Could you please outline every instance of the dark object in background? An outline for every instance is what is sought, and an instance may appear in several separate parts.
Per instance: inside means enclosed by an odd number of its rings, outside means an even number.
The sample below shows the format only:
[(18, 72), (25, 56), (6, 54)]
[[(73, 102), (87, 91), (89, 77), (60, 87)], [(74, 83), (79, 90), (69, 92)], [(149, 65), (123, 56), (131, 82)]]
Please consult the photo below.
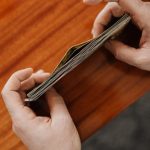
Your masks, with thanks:
[(144, 96), (138, 101), (123, 112), (117, 117), (114, 119), (98, 132), (86, 141), (83, 144), (82, 150), (149, 150), (150, 148), (150, 127), (149, 129), (150, 121), (150, 93), (148, 93)]

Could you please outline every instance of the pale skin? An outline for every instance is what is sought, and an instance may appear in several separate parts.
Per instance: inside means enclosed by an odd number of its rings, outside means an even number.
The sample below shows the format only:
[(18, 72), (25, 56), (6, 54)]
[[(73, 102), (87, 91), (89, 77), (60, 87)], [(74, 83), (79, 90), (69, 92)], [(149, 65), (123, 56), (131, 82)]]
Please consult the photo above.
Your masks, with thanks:
[(41, 70), (35, 73), (34, 74), (32, 68), (26, 68), (28, 69), (21, 70), (14, 73), (7, 82), (2, 91), (2, 96), (9, 112), (12, 120), (12, 128), (14, 132), (22, 141), (26, 145), (29, 150), (81, 150), (81, 144), (79, 136), (76, 128), (69, 113), (65, 104), (62, 97), (53, 89), (49, 90), (46, 94), (46, 98), (50, 109), (50, 117), (44, 117), (36, 116), (34, 112), (28, 107), (23, 104), (26, 98), (25, 91), (30, 89), (35, 86), (35, 83), (41, 83), (50, 75)]
[[(95, 20), (92, 31), (93, 37), (97, 37), (104, 30), (104, 26), (108, 24), (112, 17), (113, 16), (118, 17), (122, 16), (125, 12), (129, 13), (132, 17), (132, 21), (139, 27), (142, 32), (142, 34), (138, 49), (136, 49), (116, 40), (112, 40), (108, 42), (105, 44), (106, 48), (112, 52), (117, 59), (141, 69), (145, 70), (150, 71), (150, 20), (150, 2), (143, 2), (140, 0), (83, 0), (85, 3), (90, 4), (97, 4), (103, 1), (109, 1), (109, 2), (105, 7), (98, 15)], [(115, 2), (110, 2), (112, 1), (117, 1)]]
[[(50, 73), (45, 73), (42, 69), (34, 74), (32, 68), (26, 68), (28, 69), (21, 70), (14, 73), (7, 82), (2, 91), (2, 96), (9, 112), (12, 120), (12, 126), (13, 130), (16, 134), (22, 141), (26, 145), (29, 150), (81, 150), (81, 144), (78, 132), (73, 122), (65, 104), (62, 97), (53, 89), (49, 90), (46, 94), (46, 98), (50, 109), (50, 117), (44, 117), (36, 116), (34, 112), (28, 107), (23, 104), (26, 98), (25, 91), (30, 89), (35, 86), (36, 83), (40, 83), (47, 79)], [(116, 16), (117, 17), (122, 16), (125, 12), (129, 13), (132, 17), (132, 19), (139, 28), (141, 29), (142, 33), (141, 41), (140, 41), (138, 50), (116, 40), (111, 40), (105, 44), (106, 48), (112, 52), (116, 57), (118, 59), (129, 64), (144, 70), (150, 71), (150, 11), (150, 3), (143, 2), (140, 0), (119, 0), (119, 1), (108, 3), (104, 9), (99, 13), (94, 23), (92, 31), (93, 37), (98, 36), (104, 30), (104, 26), (108, 24), (112, 16)], [(97, 4), (103, 1), (101, 0), (84, 0), (85, 3), (92, 4)]]

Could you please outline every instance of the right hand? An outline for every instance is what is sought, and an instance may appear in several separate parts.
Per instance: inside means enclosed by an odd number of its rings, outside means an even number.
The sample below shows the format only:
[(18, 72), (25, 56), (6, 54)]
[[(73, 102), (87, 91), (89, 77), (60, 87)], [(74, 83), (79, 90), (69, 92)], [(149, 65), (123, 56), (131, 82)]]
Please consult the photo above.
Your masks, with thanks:
[(82, 0), (86, 3), (91, 4), (96, 4), (103, 1), (109, 1), (110, 3), (107, 4), (104, 9), (100, 12), (95, 20), (92, 31), (93, 37), (97, 37), (98, 35), (104, 31), (104, 27), (108, 24), (112, 17), (113, 16), (118, 17), (122, 16), (125, 12), (129, 13), (131, 15), (132, 19), (142, 32), (142, 35), (140, 40), (139, 47), (138, 49), (129, 46), (117, 40), (112, 40), (108, 41), (105, 45), (108, 50), (114, 54), (116, 58), (131, 65), (132, 65), (144, 70), (150, 71), (150, 2), (143, 2), (140, 0), (116, 0), (116, 2), (110, 2), (112, 1), (110, 0)]

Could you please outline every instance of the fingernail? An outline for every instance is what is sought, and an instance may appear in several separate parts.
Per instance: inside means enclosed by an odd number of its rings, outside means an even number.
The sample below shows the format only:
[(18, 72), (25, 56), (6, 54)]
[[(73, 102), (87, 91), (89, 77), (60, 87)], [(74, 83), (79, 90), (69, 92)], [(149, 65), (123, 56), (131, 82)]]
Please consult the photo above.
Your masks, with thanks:
[(29, 102), (30, 100), (27, 98), (24, 99), (25, 102)]
[(45, 70), (41, 69), (36, 72), (38, 73), (43, 73), (44, 71)]
[(93, 36), (93, 38), (96, 38), (98, 36), (97, 31), (96, 33), (93, 29), (91, 33)]

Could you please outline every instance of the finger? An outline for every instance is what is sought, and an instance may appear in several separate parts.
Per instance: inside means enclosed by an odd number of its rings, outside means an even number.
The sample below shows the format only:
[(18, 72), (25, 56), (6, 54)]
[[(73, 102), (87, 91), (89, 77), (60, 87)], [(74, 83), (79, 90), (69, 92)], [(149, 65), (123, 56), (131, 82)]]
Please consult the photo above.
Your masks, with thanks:
[(112, 41), (110, 41), (105, 44), (105, 46), (108, 50), (114, 54), (116, 58), (124, 62), (134, 66), (137, 66), (138, 62), (137, 60), (138, 56), (138, 50), (132, 47), (128, 47), (130, 46), (124, 44), (121, 42), (114, 40)]
[(12, 117), (13, 118), (17, 118), (22, 119), (22, 116), (26, 117), (28, 114), (26, 112), (31, 113), (29, 114), (33, 116), (34, 114), (30, 112), (30, 110), (28, 108), (26, 109), (21, 98), (20, 94), (18, 92), (20, 88), (21, 82), (25, 80), (30, 77), (33, 71), (31, 68), (27, 68), (29, 69), (26, 69), (18, 71), (11, 76), (10, 78), (7, 82), (2, 91), (2, 96), (6, 105), (7, 108), (9, 112)]
[(94, 4), (94, 5), (99, 3), (104, 1), (102, 0), (83, 0), (84, 3), (92, 5)]
[(70, 116), (66, 106), (64, 102), (62, 97), (59, 95), (57, 93), (54, 89), (49, 90), (46, 94), (46, 96), (49, 106), (50, 110), (50, 114), (52, 118), (52, 120), (57, 120), (57, 119), (65, 116), (65, 117), (67, 116), (68, 117)]
[(84, 0), (82, 1), (88, 4), (97, 4), (101, 2), (117, 2), (125, 11), (129, 13), (133, 16), (135, 16), (136, 14), (140, 14), (144, 11), (142, 11), (143, 9), (142, 7), (144, 3), (143, 4), (142, 0)]
[(118, 4), (127, 12), (129, 13), (133, 16), (138, 15), (136, 14), (141, 14), (141, 9), (144, 3), (140, 0), (118, 0)]
[(143, 29), (146, 23), (144, 20), (148, 18), (143, 19), (143, 17), (148, 16), (144, 14), (150, 13), (149, 12), (149, 11), (145, 6), (143, 1), (141, 0), (118, 0), (118, 3), (125, 12), (129, 13), (132, 17), (132, 18), (137, 25), (142, 29)]
[(33, 69), (31, 68), (26, 68), (28, 69), (21, 70), (14, 73), (7, 82), (4, 88), (5, 89), (7, 89), (7, 91), (18, 91), (20, 88), (21, 82), (25, 80), (31, 76), (33, 71)]
[(37, 73), (44, 73), (44, 71), (45, 70), (41, 69), (36, 72)]
[(23, 91), (28, 90), (32, 88), (37, 84), (39, 84), (45, 81), (50, 75), (50, 74), (45, 72), (41, 70), (33, 74), (32, 75), (29, 79), (26, 80), (21, 83), (21, 90)]
[(110, 21), (112, 18), (112, 16), (117, 17), (119, 17), (123, 15), (124, 13), (124, 12), (118, 4), (114, 2), (107, 4), (103, 10), (99, 13), (94, 22), (93, 28), (92, 31), (93, 37), (97, 37), (101, 32), (103, 32), (106, 26)]

